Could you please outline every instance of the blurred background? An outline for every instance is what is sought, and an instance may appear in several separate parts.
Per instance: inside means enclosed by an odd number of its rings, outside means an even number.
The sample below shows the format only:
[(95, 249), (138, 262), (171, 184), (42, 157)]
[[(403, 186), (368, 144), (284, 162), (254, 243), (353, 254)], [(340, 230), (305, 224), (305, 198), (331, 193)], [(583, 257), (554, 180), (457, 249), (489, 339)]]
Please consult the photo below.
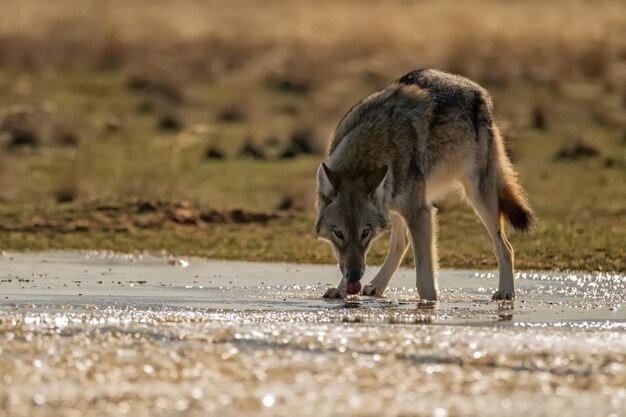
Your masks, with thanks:
[[(359, 99), (416, 68), (433, 67), (468, 76), (486, 87), (494, 97), (496, 117), (506, 139), (509, 153), (541, 221), (533, 237), (513, 236), (519, 242), (518, 263), (525, 267), (624, 270), (626, 206), (626, 7), (622, 1), (600, 0), (525, 1), (287, 0), (176, 0), (2, 0), (0, 25), (0, 242), (4, 248), (31, 249), (62, 248), (158, 249), (225, 258), (332, 262), (331, 252), (313, 240), (315, 171), (323, 156), (328, 136), (347, 109)], [(495, 263), (488, 238), (474, 214), (455, 196), (440, 203), (442, 266), (494, 267)], [(379, 244), (372, 253), (378, 262), (385, 252)]]

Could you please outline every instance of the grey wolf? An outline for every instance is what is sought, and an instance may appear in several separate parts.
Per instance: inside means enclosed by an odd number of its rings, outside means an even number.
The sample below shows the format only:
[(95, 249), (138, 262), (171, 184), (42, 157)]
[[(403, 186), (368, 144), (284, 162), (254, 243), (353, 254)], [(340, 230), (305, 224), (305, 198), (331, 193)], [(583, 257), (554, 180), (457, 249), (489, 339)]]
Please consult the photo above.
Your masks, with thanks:
[[(529, 231), (534, 221), (534, 215), (505, 150), (503, 140), (494, 121), (492, 100), (485, 89), (466, 78), (431, 69), (424, 69), (408, 73), (385, 88), (366, 97), (350, 109), (340, 122), (330, 139), (327, 160), (320, 165), (317, 174), (317, 215), (315, 230), (318, 237), (329, 242), (337, 259), (343, 277), (338, 286), (327, 291), (325, 297), (344, 297), (351, 294), (382, 296), (411, 243), (416, 264), (416, 288), (422, 300), (437, 300), (437, 260), (435, 236), (435, 210), (432, 204), (454, 189), (461, 191), (482, 221), (493, 242), (499, 270), (499, 285), (492, 299), (507, 300), (515, 298), (513, 266), (514, 252), (504, 233), (505, 218), (516, 230)], [(371, 242), (387, 230), (391, 230), (390, 247), (382, 268), (370, 283), (362, 287), (361, 282), (365, 270), (367, 253)]]

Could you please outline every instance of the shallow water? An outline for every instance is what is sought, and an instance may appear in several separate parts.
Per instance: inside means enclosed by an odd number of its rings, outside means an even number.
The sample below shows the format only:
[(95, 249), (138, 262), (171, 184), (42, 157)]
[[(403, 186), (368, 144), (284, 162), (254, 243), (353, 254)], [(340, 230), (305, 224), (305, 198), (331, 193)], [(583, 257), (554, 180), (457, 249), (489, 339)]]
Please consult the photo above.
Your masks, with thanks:
[(364, 297), (349, 301), (325, 301), (319, 296), (338, 279), (337, 267), (191, 260), (188, 267), (171, 266), (165, 258), (124, 256), (96, 253), (4, 254), (0, 259), (0, 411), (9, 416), (196, 415), (392, 416), (523, 415), (626, 415), (626, 277), (612, 274), (521, 273), (517, 279), (517, 302), (497, 303), (489, 301), (497, 283), (496, 274), (467, 271), (441, 271), (441, 301), (434, 307), (416, 302), (413, 271), (399, 270), (385, 299)]

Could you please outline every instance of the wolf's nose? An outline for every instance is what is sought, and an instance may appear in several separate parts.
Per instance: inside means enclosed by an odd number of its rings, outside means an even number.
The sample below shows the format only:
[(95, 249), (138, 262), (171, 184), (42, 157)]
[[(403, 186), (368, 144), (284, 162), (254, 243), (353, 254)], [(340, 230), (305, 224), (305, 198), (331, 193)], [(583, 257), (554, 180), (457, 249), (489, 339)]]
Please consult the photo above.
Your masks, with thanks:
[(346, 279), (353, 282), (355, 281), (359, 281), (362, 277), (364, 273), (363, 269), (352, 269), (347, 271), (346, 275)]

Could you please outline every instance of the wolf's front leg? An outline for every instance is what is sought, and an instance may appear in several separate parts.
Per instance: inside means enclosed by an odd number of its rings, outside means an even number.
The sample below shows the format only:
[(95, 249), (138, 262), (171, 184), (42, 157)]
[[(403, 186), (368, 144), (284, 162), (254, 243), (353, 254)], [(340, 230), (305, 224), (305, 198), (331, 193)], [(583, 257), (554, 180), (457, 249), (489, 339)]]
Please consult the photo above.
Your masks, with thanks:
[(402, 261), (408, 247), (409, 241), (407, 235), (408, 230), (402, 217), (399, 214), (391, 213), (392, 226), (389, 250), (386, 258), (382, 267), (373, 280), (364, 287), (362, 291), (362, 295), (378, 296), (382, 296), (387, 287), (393, 273), (395, 272)]
[(331, 287), (324, 293), (323, 298), (343, 299), (347, 297), (347, 280), (343, 277), (341, 281), (337, 287)]
[(413, 248), (414, 257), (416, 265), (416, 284), (419, 295), (422, 300), (437, 301), (437, 291), (436, 268), (437, 263), (436, 246), (434, 239), (434, 209), (430, 206), (422, 206), (412, 210), (406, 215), (406, 219)]

